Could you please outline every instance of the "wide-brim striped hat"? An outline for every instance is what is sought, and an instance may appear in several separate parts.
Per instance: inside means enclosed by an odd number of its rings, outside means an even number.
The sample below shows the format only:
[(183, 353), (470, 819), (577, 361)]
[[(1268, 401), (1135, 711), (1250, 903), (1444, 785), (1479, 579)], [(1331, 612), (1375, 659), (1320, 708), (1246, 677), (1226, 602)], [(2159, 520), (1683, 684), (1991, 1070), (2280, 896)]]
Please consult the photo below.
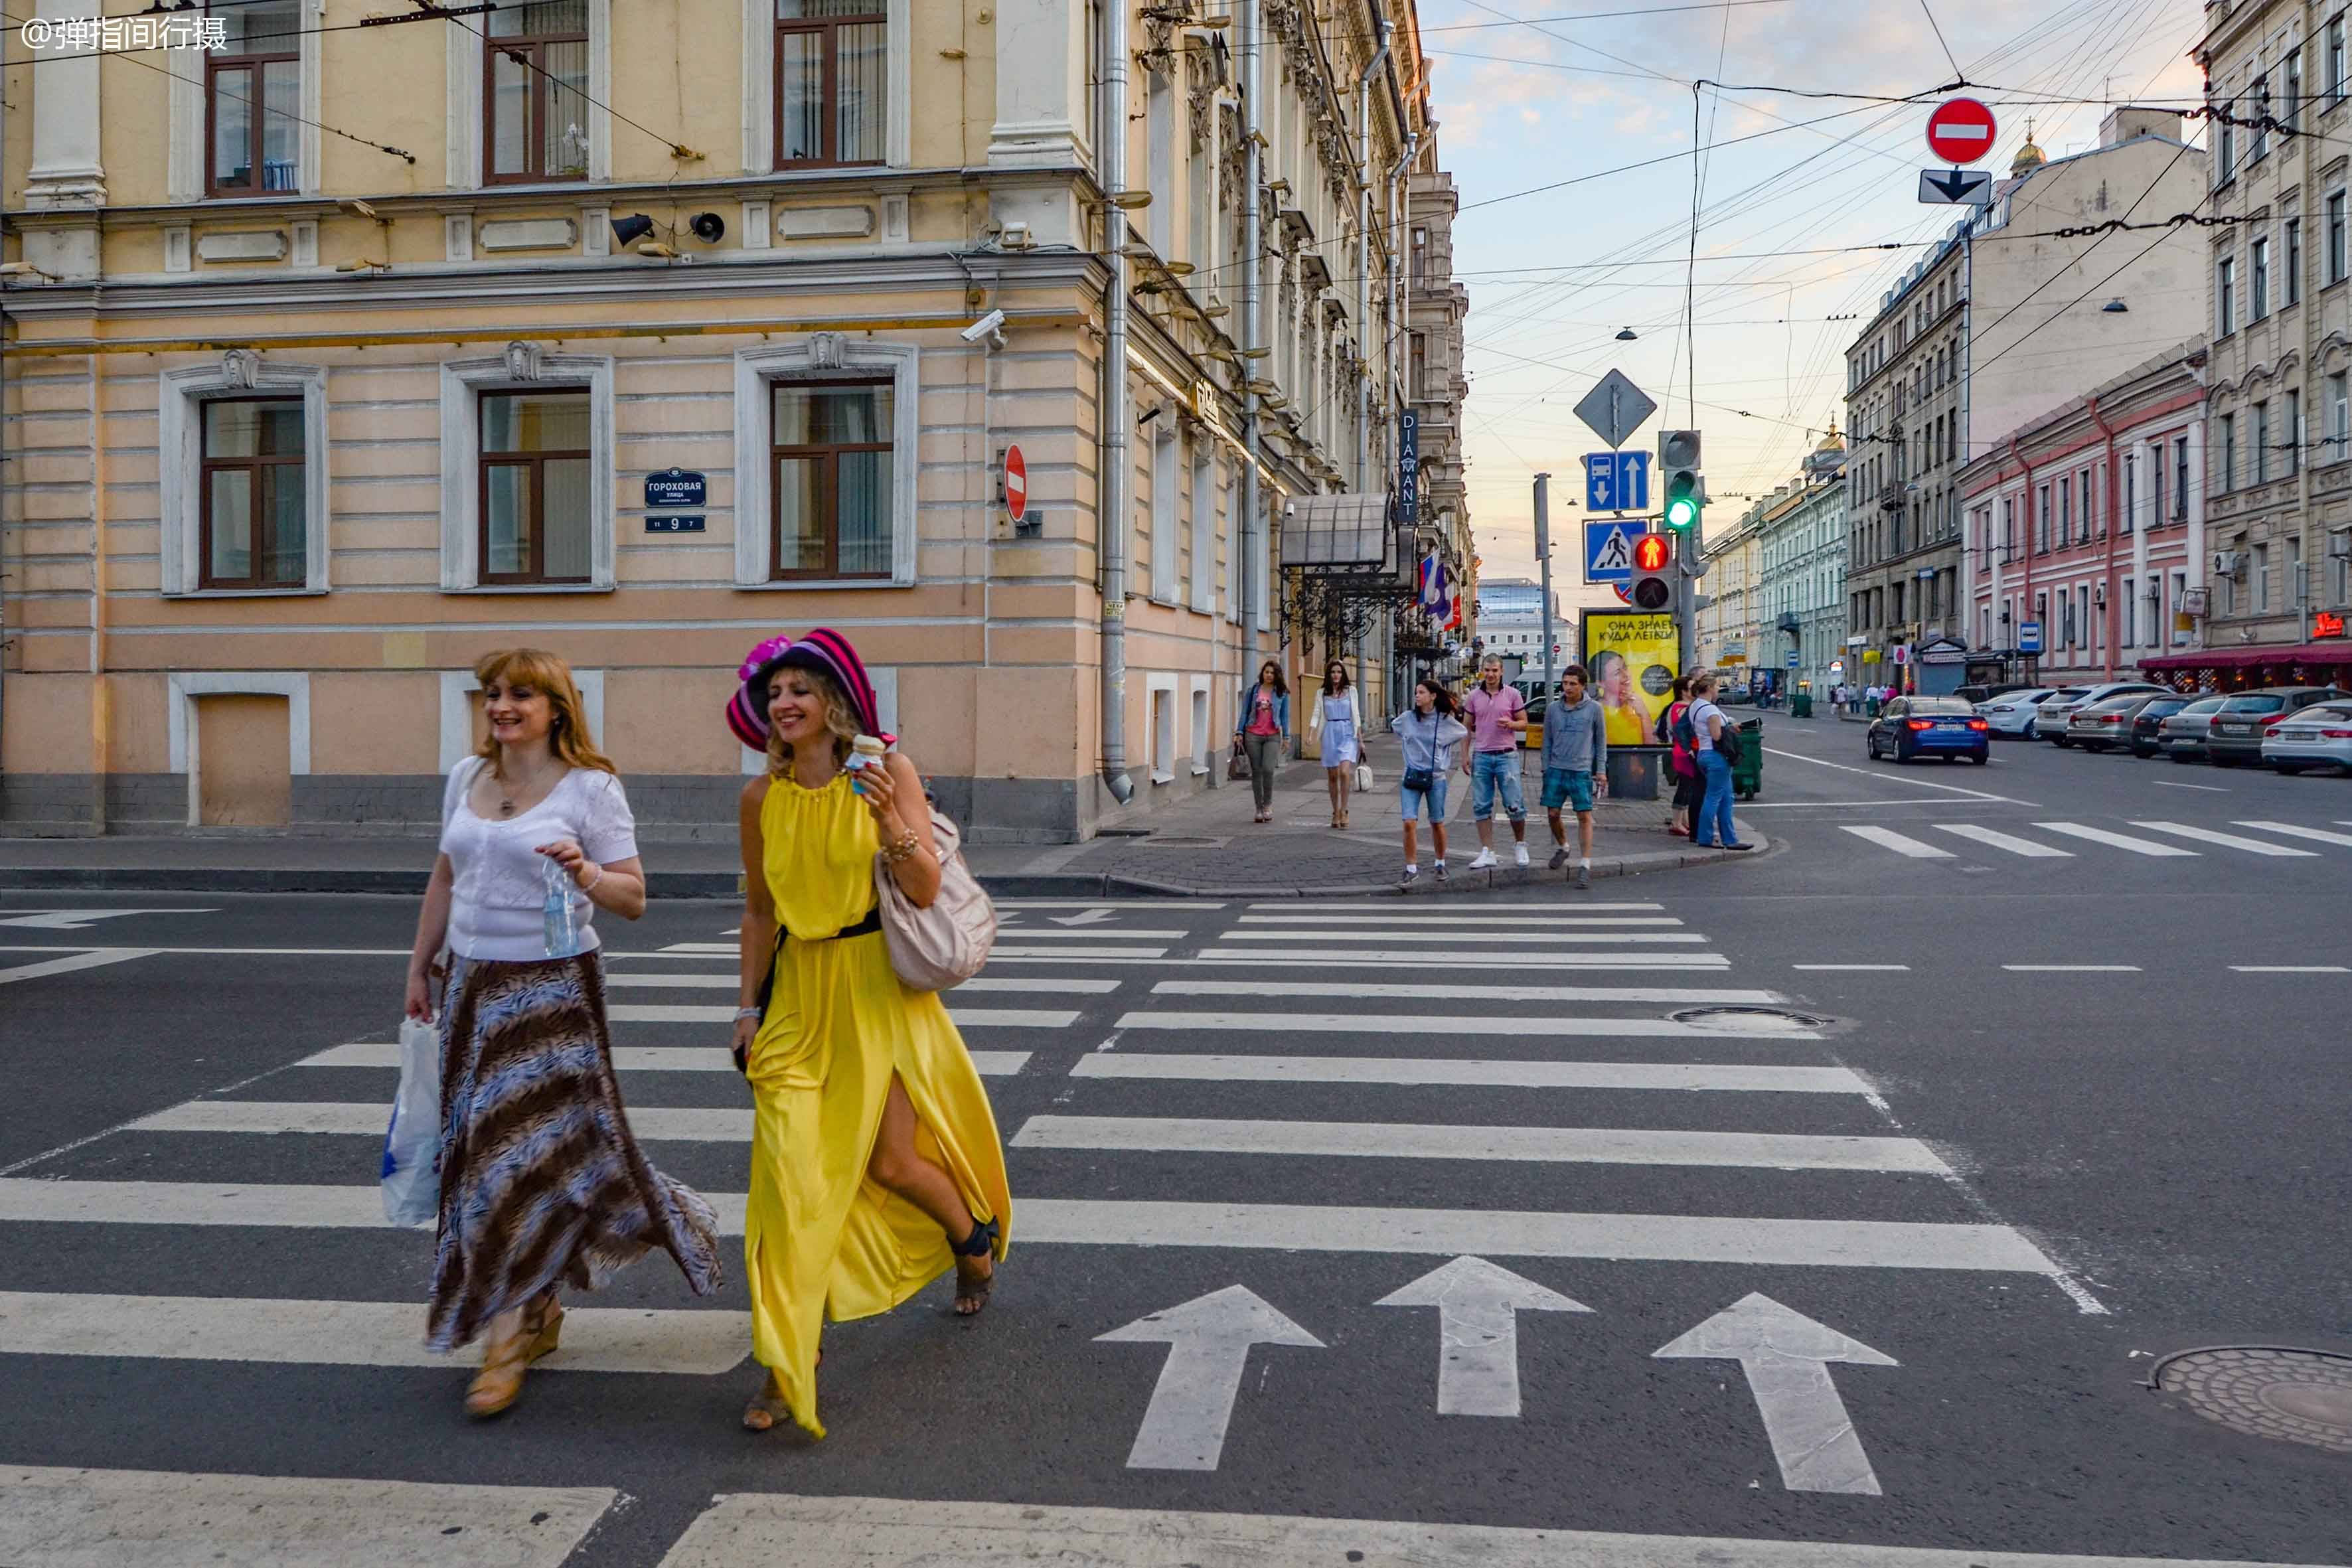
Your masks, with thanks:
[(815, 628), (798, 640), (785, 635), (766, 639), (750, 651), (739, 670), (741, 684), (726, 704), (725, 718), (730, 729), (744, 745), (758, 752), (767, 747), (771, 728), (767, 711), (773, 675), (784, 668), (798, 667), (824, 673), (839, 685), (853, 705), (860, 732), (892, 742), (895, 737), (883, 734), (879, 727), (877, 698), (862, 660), (845, 637), (829, 628)]

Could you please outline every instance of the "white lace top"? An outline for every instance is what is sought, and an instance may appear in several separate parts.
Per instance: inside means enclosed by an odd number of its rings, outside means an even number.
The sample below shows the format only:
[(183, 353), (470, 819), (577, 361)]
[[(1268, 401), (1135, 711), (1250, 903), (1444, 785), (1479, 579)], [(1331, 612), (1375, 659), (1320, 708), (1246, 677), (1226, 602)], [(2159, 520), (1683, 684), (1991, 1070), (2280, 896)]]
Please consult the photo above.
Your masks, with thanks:
[[(563, 775), (540, 804), (506, 820), (485, 820), (469, 805), (470, 789), (486, 761), (476, 755), (454, 767), (446, 786), (440, 849), (453, 862), (454, 884), (447, 940), (453, 952), (471, 960), (540, 961), (547, 957), (542, 918), (545, 859), (535, 847), (559, 838), (574, 838), (593, 862), (626, 860), (638, 855), (632, 814), (619, 778), (593, 769), (574, 769)], [(590, 900), (575, 888), (571, 896), (583, 949), (598, 947)]]

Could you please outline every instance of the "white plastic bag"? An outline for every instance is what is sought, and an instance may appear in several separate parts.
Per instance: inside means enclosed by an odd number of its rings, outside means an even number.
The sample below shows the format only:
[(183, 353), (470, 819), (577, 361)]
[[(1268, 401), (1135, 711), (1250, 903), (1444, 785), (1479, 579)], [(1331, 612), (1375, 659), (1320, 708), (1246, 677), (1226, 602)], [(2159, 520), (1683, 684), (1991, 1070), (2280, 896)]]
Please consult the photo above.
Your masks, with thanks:
[(381, 1163), (381, 1184), (385, 1215), (391, 1225), (416, 1226), (436, 1220), (439, 1196), (438, 1163), (440, 1127), (441, 1042), (436, 1025), (404, 1019), (400, 1031), (401, 1074)]

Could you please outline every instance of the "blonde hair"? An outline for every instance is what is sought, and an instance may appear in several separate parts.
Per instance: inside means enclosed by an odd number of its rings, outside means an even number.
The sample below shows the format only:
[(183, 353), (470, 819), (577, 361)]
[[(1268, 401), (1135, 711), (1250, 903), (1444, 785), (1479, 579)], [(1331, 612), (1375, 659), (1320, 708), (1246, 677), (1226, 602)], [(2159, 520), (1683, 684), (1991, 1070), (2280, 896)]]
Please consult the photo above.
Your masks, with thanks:
[[(476, 679), (483, 689), (497, 681), (527, 686), (546, 694), (553, 710), (549, 739), (551, 752), (569, 766), (618, 774), (616, 765), (596, 747), (586, 722), (583, 701), (566, 660), (543, 649), (524, 647), (494, 651), (480, 658), (473, 668)], [(494, 734), (489, 734), (477, 747), (477, 753), (488, 762), (495, 774), (502, 751)]]
[[(850, 755), (853, 741), (859, 732), (855, 709), (841, 685), (828, 672), (794, 664), (776, 670), (771, 678), (770, 692), (772, 698), (773, 682), (782, 679), (788, 672), (799, 674), (825, 705), (825, 727), (833, 735), (836, 763), (845, 762)], [(793, 748), (771, 722), (767, 750), (768, 771), (772, 777), (782, 777), (789, 772), (793, 763)]]

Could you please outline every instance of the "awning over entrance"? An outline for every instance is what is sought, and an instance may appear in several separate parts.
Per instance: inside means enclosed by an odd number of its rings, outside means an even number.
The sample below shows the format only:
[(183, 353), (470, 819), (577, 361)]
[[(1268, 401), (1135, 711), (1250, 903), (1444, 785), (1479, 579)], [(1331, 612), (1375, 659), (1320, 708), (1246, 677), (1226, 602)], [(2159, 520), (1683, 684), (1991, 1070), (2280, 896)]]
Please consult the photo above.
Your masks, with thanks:
[(2211, 668), (2242, 668), (2270, 666), (2326, 667), (2352, 665), (2352, 641), (2332, 641), (2297, 645), (2251, 646), (2227, 648), (2212, 648), (2153, 656), (2140, 660), (2140, 668), (2152, 673)]
[(1388, 499), (1384, 493), (1305, 494), (1286, 505), (1281, 537), (1282, 567), (1371, 572), (1395, 563), (1388, 519)]

